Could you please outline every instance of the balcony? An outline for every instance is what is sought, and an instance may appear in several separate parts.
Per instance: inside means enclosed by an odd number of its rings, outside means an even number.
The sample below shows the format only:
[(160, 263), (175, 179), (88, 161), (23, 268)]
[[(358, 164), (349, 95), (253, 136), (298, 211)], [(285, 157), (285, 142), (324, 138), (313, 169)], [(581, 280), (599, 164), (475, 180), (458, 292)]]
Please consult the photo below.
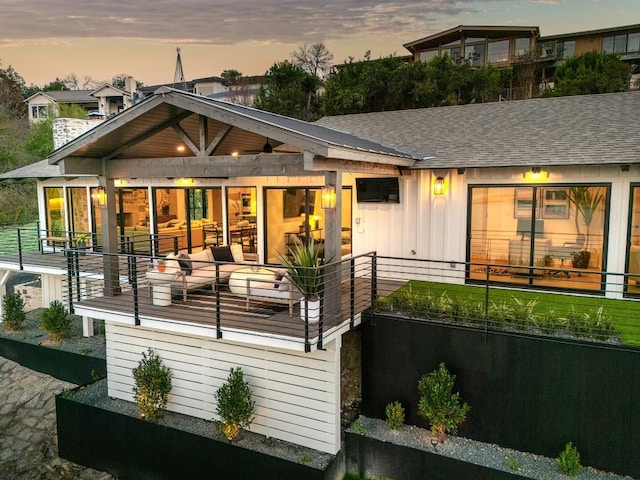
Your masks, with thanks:
[[(578, 316), (601, 319), (597, 311), (601, 306), (607, 318), (612, 319), (623, 343), (640, 344), (640, 326), (637, 322), (640, 288), (637, 274), (620, 274), (573, 268), (559, 261), (547, 266), (534, 266), (455, 262), (385, 257), (372, 252), (323, 266), (319, 321), (315, 322), (301, 312), (300, 294), (292, 296), (292, 301), (274, 298), (269, 292), (280, 281), (273, 276), (282, 266), (249, 264), (236, 265), (247, 273), (230, 282), (222, 273), (225, 262), (214, 262), (207, 266), (216, 273), (200, 285), (189, 285), (185, 292), (179, 276), (162, 283), (153, 277), (159, 257), (124, 253), (113, 255), (71, 248), (44, 247), (32, 238), (36, 233), (17, 230), (2, 239), (5, 247), (8, 240), (17, 252), (0, 254), (0, 269), (62, 276), (62, 298), (72, 312), (84, 316), (152, 329), (308, 352), (318, 349), (360, 323), (360, 314), (374, 305), (379, 309), (390, 308), (392, 314), (430, 319), (425, 313), (446, 305), (448, 310), (440, 315), (446, 322), (481, 324), (490, 329), (505, 327), (498, 310), (507, 308), (505, 300), (535, 301), (538, 312), (529, 312), (533, 321), (532, 332), (547, 330), (538, 323), (549, 316), (548, 310), (555, 310), (559, 332), (563, 335), (567, 305), (575, 305)], [(244, 288), (253, 289), (247, 299)], [(510, 326), (519, 329), (517, 322)]]

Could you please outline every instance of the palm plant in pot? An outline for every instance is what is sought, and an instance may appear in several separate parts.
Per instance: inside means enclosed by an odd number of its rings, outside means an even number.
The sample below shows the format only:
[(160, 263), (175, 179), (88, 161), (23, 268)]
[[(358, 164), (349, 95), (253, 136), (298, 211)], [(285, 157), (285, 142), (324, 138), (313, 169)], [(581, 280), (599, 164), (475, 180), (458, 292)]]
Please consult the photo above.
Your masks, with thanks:
[(587, 268), (589, 264), (591, 253), (589, 249), (590, 241), (590, 228), (603, 197), (602, 189), (585, 186), (575, 186), (570, 188), (569, 198), (570, 202), (576, 206), (576, 215), (574, 219), (578, 236), (582, 236), (578, 220), (578, 216), (580, 216), (585, 226), (586, 230), (585, 240), (581, 250), (572, 253), (573, 259), (573, 266), (577, 268)]
[(279, 254), (279, 259), (286, 268), (289, 279), (302, 294), (301, 307), (301, 319), (307, 320), (311, 323), (315, 323), (319, 321), (320, 311), (320, 294), (322, 286), (322, 270), (321, 266), (326, 262), (323, 256), (323, 244), (315, 242), (313, 238), (305, 242), (299, 241), (293, 246), (289, 248), (288, 255)]
[(76, 248), (79, 250), (79, 254), (83, 255), (84, 254), (84, 250), (86, 250), (88, 242), (91, 236), (90, 233), (82, 232), (80, 232), (75, 234), (74, 239)]

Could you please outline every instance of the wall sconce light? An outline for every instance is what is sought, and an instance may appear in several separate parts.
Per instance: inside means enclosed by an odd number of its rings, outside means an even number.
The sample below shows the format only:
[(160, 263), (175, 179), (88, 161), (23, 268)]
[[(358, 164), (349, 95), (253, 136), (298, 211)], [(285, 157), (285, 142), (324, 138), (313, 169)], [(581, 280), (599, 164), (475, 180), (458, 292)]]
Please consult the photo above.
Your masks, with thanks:
[(546, 180), (548, 177), (548, 171), (544, 171), (539, 167), (533, 167), (523, 175), (525, 179), (531, 181), (535, 181)]
[(187, 148), (183, 145), (180, 145), (176, 147), (177, 152), (181, 153), (185, 151), (186, 149)]
[(192, 178), (186, 177), (181, 177), (183, 178), (179, 178), (176, 183), (179, 185), (184, 186), (190, 186), (194, 183)]
[(98, 206), (102, 207), (106, 205), (106, 193), (104, 187), (97, 187), (93, 195), (94, 199)]
[(336, 190), (335, 186), (325, 186), (321, 188), (321, 209), (331, 209), (335, 208), (336, 200)]
[(435, 181), (434, 185), (433, 190), (434, 195), (440, 196), (444, 194), (444, 177), (440, 176), (438, 176)]
[(620, 166), (620, 168), (622, 172), (626, 172), (630, 171), (630, 165), (628, 164), (624, 164)]

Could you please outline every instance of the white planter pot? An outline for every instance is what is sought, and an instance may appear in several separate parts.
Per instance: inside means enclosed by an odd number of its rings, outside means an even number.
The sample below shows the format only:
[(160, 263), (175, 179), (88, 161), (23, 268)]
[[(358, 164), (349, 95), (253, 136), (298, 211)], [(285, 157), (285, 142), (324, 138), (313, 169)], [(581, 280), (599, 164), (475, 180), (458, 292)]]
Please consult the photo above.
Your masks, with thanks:
[(309, 301), (302, 298), (301, 303), (300, 314), (303, 321), (307, 320), (306, 313), (308, 309), (308, 319), (309, 323), (318, 323), (320, 318), (320, 300)]

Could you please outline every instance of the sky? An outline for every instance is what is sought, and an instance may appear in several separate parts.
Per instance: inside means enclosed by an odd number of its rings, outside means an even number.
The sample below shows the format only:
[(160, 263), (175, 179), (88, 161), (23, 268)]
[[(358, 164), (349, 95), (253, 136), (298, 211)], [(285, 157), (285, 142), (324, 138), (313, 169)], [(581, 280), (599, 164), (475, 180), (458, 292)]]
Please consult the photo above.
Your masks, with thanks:
[(360, 60), (369, 49), (372, 57), (409, 54), (402, 44), (460, 25), (539, 25), (542, 36), (640, 23), (640, 2), (636, 0), (419, 0), (399, 1), (335, 0), (0, 0), (0, 68), (12, 66), (28, 84), (42, 85), (72, 73), (81, 78), (87, 75), (97, 81), (107, 81), (119, 74), (131, 75), (146, 86), (172, 82), (175, 74), (176, 47), (180, 48), (186, 80), (219, 75), (224, 69), (235, 69), (246, 75), (263, 75), (274, 63), (288, 59), (299, 46), (323, 42), (334, 56), (334, 63), (341, 63), (350, 57)]

